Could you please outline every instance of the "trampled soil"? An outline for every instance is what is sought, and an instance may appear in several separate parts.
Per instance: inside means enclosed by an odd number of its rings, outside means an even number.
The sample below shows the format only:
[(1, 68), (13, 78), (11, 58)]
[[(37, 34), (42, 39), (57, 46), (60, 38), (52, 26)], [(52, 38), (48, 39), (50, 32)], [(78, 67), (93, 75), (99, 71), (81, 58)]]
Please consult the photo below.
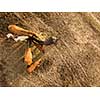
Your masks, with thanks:
[[(28, 12), (30, 13), (0, 13), (0, 86), (100, 86), (100, 13), (34, 13)], [(16, 42), (10, 39), (6, 39), (6, 34), (10, 33), (7, 28), (9, 24), (15, 24), (22, 27), (33, 31), (38, 33), (43, 32), (49, 35), (53, 35), (58, 37), (59, 38), (60, 38), (57, 44), (58, 45), (52, 45), (45, 48), (45, 52), (43, 61), (35, 70), (32, 74), (27, 74), (26, 69), (27, 65), (23, 62), (23, 57), (26, 47), (27, 49), (27, 44), (23, 42)], [(33, 52), (33, 55), (35, 55), (35, 52)]]

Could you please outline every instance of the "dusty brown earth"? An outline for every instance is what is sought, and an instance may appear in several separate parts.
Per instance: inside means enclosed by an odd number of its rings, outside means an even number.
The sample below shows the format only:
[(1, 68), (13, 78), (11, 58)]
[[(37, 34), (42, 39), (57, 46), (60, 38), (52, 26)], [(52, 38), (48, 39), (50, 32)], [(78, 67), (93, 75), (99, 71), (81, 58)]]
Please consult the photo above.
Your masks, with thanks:
[[(28, 12), (30, 13), (0, 13), (0, 86), (54, 86), (100, 86), (100, 13), (34, 13)], [(27, 47), (26, 43), (19, 42), (17, 43), (9, 38), (7, 41), (6, 36), (9, 32), (10, 33), (7, 28), (9, 24), (15, 24), (38, 33), (43, 32), (49, 35), (53, 35), (59, 37), (60, 39), (57, 44), (58, 45), (54, 45), (44, 48), (46, 49), (46, 53), (45, 53), (43, 62), (35, 69), (32, 74), (28, 74), (26, 71), (26, 67), (27, 65), (23, 62), (23, 58), (24, 52)], [(32, 54), (35, 55), (35, 53)]]

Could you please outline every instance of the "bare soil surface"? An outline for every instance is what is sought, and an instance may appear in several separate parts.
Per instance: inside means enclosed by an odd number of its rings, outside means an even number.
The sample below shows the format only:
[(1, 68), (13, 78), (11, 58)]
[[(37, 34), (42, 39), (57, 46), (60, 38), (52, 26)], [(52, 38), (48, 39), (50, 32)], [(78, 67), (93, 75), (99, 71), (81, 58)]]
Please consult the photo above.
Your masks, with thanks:
[[(32, 12), (22, 13), (15, 12), (13, 13), (0, 13), (0, 86), (31, 86), (48, 86), (52, 87), (57, 86), (55, 87), (62, 86), (64, 87), (69, 86), (100, 86), (100, 13), (55, 13), (41, 13), (43, 12), (37, 13), (30, 13)], [(23, 61), (23, 57), (26, 47), (27, 49), (27, 44), (23, 42), (16, 42), (10, 39), (6, 39), (6, 36), (9, 32), (7, 27), (11, 24), (15, 24), (24, 28), (27, 29), (31, 30), (38, 33), (43, 32), (49, 35), (57, 36), (57, 37), (61, 39), (58, 41), (57, 45), (52, 45), (45, 48), (46, 53), (44, 54), (44, 58), (42, 63), (34, 70), (32, 74), (28, 74), (26, 71), (26, 66), (27, 66)], [(35, 52), (33, 52), (33, 55), (35, 55)]]

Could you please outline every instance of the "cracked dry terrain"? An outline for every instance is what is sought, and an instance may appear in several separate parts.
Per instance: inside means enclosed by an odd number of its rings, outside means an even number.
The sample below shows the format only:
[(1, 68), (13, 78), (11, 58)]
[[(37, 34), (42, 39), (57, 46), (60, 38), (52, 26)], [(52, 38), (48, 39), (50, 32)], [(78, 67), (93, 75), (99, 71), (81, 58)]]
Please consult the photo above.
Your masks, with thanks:
[[(100, 13), (34, 13), (28, 12), (30, 13), (0, 13), (0, 86), (53, 86), (100, 86)], [(28, 74), (26, 71), (26, 67), (27, 65), (23, 62), (23, 58), (24, 52), (27, 47), (27, 44), (23, 42), (16, 42), (10, 39), (7, 40), (6, 37), (7, 34), (10, 33), (7, 28), (9, 24), (15, 24), (24, 28), (27, 29), (31, 30), (38, 33), (42, 32), (59, 37), (60, 39), (56, 45), (49, 46), (45, 48), (46, 52), (44, 56), (43, 62), (35, 69), (32, 74)], [(35, 55), (35, 52), (33, 52), (33, 55)]]

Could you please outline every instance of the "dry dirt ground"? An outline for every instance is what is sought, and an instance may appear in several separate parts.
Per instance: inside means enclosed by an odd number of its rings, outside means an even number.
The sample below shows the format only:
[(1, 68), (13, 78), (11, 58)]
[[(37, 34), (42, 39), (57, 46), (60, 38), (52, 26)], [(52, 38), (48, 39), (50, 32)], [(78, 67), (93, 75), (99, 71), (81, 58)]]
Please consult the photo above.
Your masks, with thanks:
[[(30, 13), (0, 13), (0, 86), (52, 86), (100, 86), (100, 13), (34, 13), (28, 12)], [(23, 58), (24, 52), (27, 47), (26, 43), (19, 42), (17, 43), (9, 38), (7, 41), (6, 36), (9, 32), (10, 33), (7, 28), (9, 24), (15, 24), (38, 33), (42, 32), (59, 37), (60, 39), (57, 44), (58, 45), (54, 45), (44, 48), (46, 49), (46, 53), (45, 53), (43, 62), (35, 69), (32, 74), (28, 74), (26, 71), (26, 67), (27, 65), (23, 62)], [(35, 55), (35, 53), (32, 54)]]

